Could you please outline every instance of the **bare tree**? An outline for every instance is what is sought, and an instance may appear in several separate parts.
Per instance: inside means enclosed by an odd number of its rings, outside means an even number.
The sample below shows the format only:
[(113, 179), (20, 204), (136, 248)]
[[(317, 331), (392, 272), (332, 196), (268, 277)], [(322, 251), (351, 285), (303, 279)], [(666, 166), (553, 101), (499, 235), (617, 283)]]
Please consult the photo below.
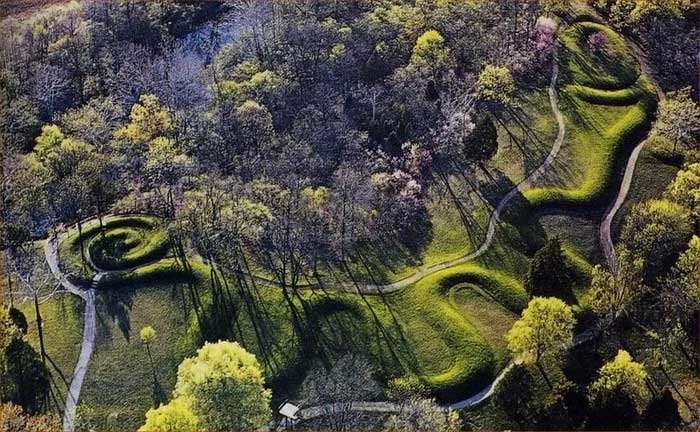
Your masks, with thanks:
[(29, 241), (11, 249), (8, 255), (9, 267), (14, 277), (19, 283), (25, 294), (26, 298), (34, 303), (37, 327), (40, 345), (40, 352), (43, 363), (46, 363), (46, 354), (40, 305), (43, 301), (54, 296), (58, 291), (60, 285), (53, 283), (52, 275), (45, 260), (33, 242)]
[(309, 406), (319, 406), (323, 407), (324, 415), (319, 419), (320, 424), (315, 425), (316, 428), (338, 431), (352, 430), (357, 429), (360, 418), (357, 412), (352, 411), (353, 402), (377, 400), (383, 393), (382, 389), (372, 375), (374, 367), (364, 358), (354, 354), (349, 354), (342, 357), (328, 369), (321, 365), (311, 370), (303, 382), (300, 395), (304, 399), (303, 404)]

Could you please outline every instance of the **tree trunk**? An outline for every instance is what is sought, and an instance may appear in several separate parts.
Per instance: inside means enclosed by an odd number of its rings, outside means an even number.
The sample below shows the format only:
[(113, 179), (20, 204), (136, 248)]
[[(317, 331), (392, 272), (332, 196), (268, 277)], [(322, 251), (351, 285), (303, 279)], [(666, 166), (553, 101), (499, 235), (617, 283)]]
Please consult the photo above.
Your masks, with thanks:
[(691, 414), (695, 417), (697, 417), (697, 412), (695, 408), (691, 406), (684, 396), (680, 391), (677, 386), (675, 382), (667, 371), (663, 366), (659, 366), (659, 368), (683, 403), (688, 409)]
[(156, 373), (153, 358), (150, 349), (150, 344), (146, 344), (146, 347), (149, 358), (149, 360), (151, 367), (153, 375), (154, 383), (158, 382)]
[(46, 365), (46, 354), (43, 335), (43, 330), (42, 326), (43, 322), (40, 312), (40, 309), (37, 295), (35, 293), (34, 298), (34, 302), (36, 317), (37, 327), (40, 345), (40, 352), (43, 364)]
[(543, 377), (545, 381), (550, 389), (551, 390), (553, 389), (553, 385), (539, 361), (538, 360), (535, 364), (537, 368)]
[(79, 234), (80, 242), (79, 240), (80, 247), (81, 257), (83, 265), (84, 267), (86, 264), (86, 260), (84, 248), (84, 242), (82, 230), (82, 221), (79, 219), (77, 223)]
[(13, 298), (13, 294), (12, 279), (10, 273), (8, 271), (7, 277), (8, 291), (10, 303), (11, 308), (12, 307), (14, 307)]
[(700, 310), (697, 310), (696, 312), (697, 330), (698, 334), (696, 335), (697, 339), (695, 342), (697, 350), (696, 354), (695, 363), (696, 374), (699, 378), (700, 376)]

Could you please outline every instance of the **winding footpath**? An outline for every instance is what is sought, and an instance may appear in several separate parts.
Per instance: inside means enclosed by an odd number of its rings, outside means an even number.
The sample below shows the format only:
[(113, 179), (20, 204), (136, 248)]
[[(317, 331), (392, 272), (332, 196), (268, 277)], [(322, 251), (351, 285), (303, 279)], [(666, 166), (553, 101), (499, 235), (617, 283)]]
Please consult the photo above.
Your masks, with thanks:
[[(548, 89), (550, 105), (558, 125), (558, 133), (549, 154), (543, 162), (521, 182), (503, 197), (491, 214), (488, 226), (484, 240), (478, 249), (465, 256), (428, 267), (392, 284), (380, 285), (341, 285), (343, 290), (369, 294), (389, 293), (408, 286), (433, 273), (453, 266), (469, 262), (485, 254), (492, 245), (501, 214), (509, 203), (543, 175), (556, 159), (563, 145), (566, 134), (566, 128), (563, 115), (559, 109), (556, 85), (559, 74), (559, 65), (556, 52), (553, 61), (551, 81)], [(298, 421), (313, 419), (333, 412), (341, 406), (351, 411), (393, 413), (400, 412), (402, 406), (388, 402), (369, 402), (355, 401), (348, 404), (329, 404), (310, 407), (300, 410), (298, 414), (299, 419), (288, 424), (282, 423), (275, 425), (278, 431), (295, 425)], [(477, 393), (459, 401), (444, 406), (450, 409), (461, 409), (478, 405), (491, 396), (500, 382), (516, 363), (511, 361), (490, 383)], [(587, 332), (577, 336), (574, 340), (574, 345), (580, 344), (590, 339), (594, 333)], [(276, 429), (274, 425), (270, 425), (270, 429)]]
[(542, 163), (524, 179), (506, 194), (491, 213), (485, 237), (479, 248), (467, 255), (427, 267), (405, 278), (393, 283), (383, 285), (367, 284), (340, 284), (339, 288), (345, 291), (367, 294), (377, 294), (394, 292), (417, 282), (432, 273), (475, 260), (485, 254), (493, 243), (497, 227), (504, 209), (514, 198), (521, 194), (536, 181), (542, 177), (555, 160), (563, 145), (566, 134), (566, 128), (563, 115), (559, 108), (556, 86), (559, 74), (559, 66), (558, 57), (555, 52), (553, 61), (551, 81), (548, 89), (550, 105), (558, 126), (558, 133), (550, 152)]
[(74, 431), (74, 420), (82, 386), (95, 342), (96, 328), (95, 288), (103, 276), (99, 272), (93, 279), (91, 286), (87, 288), (81, 287), (69, 281), (65, 274), (61, 270), (59, 265), (58, 246), (68, 233), (62, 233), (57, 236), (50, 237), (45, 243), (44, 249), (46, 260), (54, 277), (71, 293), (81, 298), (85, 302), (83, 322), (83, 333), (80, 353), (71, 380), (66, 399), (63, 421), (64, 431), (69, 432)]
[(46, 260), (54, 277), (71, 293), (81, 298), (85, 303), (83, 322), (83, 332), (80, 353), (71, 380), (66, 399), (63, 421), (63, 428), (65, 432), (72, 432), (75, 428), (74, 420), (81, 390), (95, 343), (96, 329), (96, 309), (95, 305), (96, 289), (103, 278), (112, 275), (123, 274), (153, 263), (148, 263), (122, 270), (104, 270), (99, 268), (92, 259), (87, 249), (86, 254), (86, 259), (89, 265), (97, 272), (94, 276), (89, 287), (81, 287), (71, 282), (61, 270), (59, 265), (58, 246), (69, 234), (65, 232), (56, 236), (50, 237), (45, 243), (44, 249)]
[[(558, 104), (557, 83), (559, 72), (558, 59), (556, 53), (552, 65), (552, 74), (548, 91), (551, 108), (558, 127), (558, 133), (549, 154), (541, 164), (502, 198), (491, 214), (484, 239), (478, 249), (464, 256), (427, 267), (405, 278), (390, 284), (361, 284), (339, 283), (336, 288), (344, 291), (365, 294), (377, 294), (394, 292), (415, 283), (432, 273), (475, 260), (485, 254), (492, 246), (501, 216), (508, 204), (544, 175), (556, 159), (563, 145), (566, 135), (566, 125)], [(74, 420), (81, 389), (94, 346), (96, 330), (95, 289), (104, 276), (111, 274), (126, 273), (135, 269), (115, 271), (104, 271), (97, 268), (88, 255), (88, 262), (97, 272), (90, 287), (81, 287), (69, 281), (59, 267), (58, 246), (68, 233), (63, 233), (47, 240), (45, 244), (45, 256), (53, 275), (71, 293), (81, 298), (85, 302), (83, 335), (81, 350), (72, 378), (66, 401), (63, 423), (64, 431), (70, 432), (74, 431)], [(643, 141), (634, 150), (628, 161), (621, 187), (614, 202), (606, 211), (600, 226), (599, 238), (608, 266), (613, 270), (616, 266), (615, 250), (611, 237), (612, 221), (625, 201), (630, 190), (636, 165), (644, 145)], [(344, 409), (361, 412), (376, 412), (391, 413), (400, 412), (401, 406), (388, 402), (368, 402), (356, 401), (349, 404), (331, 404), (305, 408), (299, 412), (300, 419), (312, 419), (332, 412), (342, 405)], [(445, 406), (451, 409), (461, 409), (478, 405), (491, 396), (497, 386), (507, 373), (517, 363), (511, 362), (497, 375), (493, 381), (476, 394)], [(593, 338), (595, 334), (595, 328), (574, 337), (573, 345), (581, 344)], [(276, 284), (275, 281), (255, 275), (245, 275), (267, 283)], [(277, 425), (277, 429), (283, 429), (285, 425)]]
[(628, 161), (621, 186), (616, 199), (606, 211), (601, 222), (599, 232), (599, 239), (606, 263), (612, 272), (617, 272), (617, 259), (614, 244), (612, 240), (611, 229), (613, 220), (624, 203), (630, 191), (637, 163), (646, 141), (642, 141), (633, 151)]

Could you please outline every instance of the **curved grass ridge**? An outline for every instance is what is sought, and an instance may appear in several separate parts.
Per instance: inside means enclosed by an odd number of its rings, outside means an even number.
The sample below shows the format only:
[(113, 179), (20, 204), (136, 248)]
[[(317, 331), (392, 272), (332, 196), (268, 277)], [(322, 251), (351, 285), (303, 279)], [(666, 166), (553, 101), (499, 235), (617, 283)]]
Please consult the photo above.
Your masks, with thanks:
[[(367, 298), (349, 293), (332, 293), (330, 299), (318, 301), (317, 293), (304, 292), (299, 295), (309, 301), (302, 309), (305, 314), (314, 314), (308, 321), (317, 323), (348, 311), (363, 316), (362, 330), (355, 336), (363, 339), (367, 354), (378, 361), (392, 362), (376, 352), (385, 336), (376, 330), (399, 327), (398, 333), (413, 325), (431, 332), (419, 336), (425, 339), (433, 339), (439, 349), (418, 351), (415, 338), (407, 337), (407, 355), (398, 361), (403, 371), (421, 377), (437, 395), (448, 400), (479, 388), (492, 380), (497, 373), (494, 350), (468, 313), (455, 306), (453, 291), (466, 282), (477, 285), (497, 302), (516, 314), (526, 305), (527, 296), (520, 282), (501, 272), (489, 270), (473, 263), (463, 263), (434, 272), (406, 286), (405, 289), (380, 297)], [(571, 25), (561, 40), (568, 50), (579, 56), (565, 58), (570, 83), (561, 91), (570, 96), (573, 113), (590, 121), (590, 128), (578, 130), (577, 145), (600, 142), (600, 153), (588, 171), (583, 183), (574, 187), (537, 187), (524, 194), (535, 207), (549, 204), (588, 205), (603, 196), (615, 170), (615, 161), (628, 142), (640, 132), (652, 117), (656, 100), (648, 80), (642, 75), (636, 62), (632, 63), (625, 56), (630, 51), (613, 31), (594, 23), (582, 22)], [(187, 272), (174, 259), (164, 259), (127, 273), (101, 279), (100, 288), (128, 286), (132, 287), (156, 282), (183, 281), (207, 286), (209, 283), (210, 269), (203, 263), (193, 263), (192, 270)], [(274, 337), (282, 348), (276, 361), (284, 364), (268, 371), (271, 381), (290, 370), (309, 367), (307, 362), (299, 361), (299, 355), (294, 353), (294, 342), (283, 339), (294, 336), (288, 310), (266, 318), (272, 321)], [(611, 41), (611, 49), (623, 44), (621, 65), (615, 66), (612, 59), (605, 59), (602, 71), (600, 66), (580, 55), (586, 53), (580, 48), (585, 36), (593, 31), (604, 31)], [(285, 304), (278, 290), (269, 290), (264, 300), (269, 307), (275, 308)], [(259, 347), (254, 335), (246, 338), (246, 347), (260, 356), (267, 348)], [(581, 278), (587, 272), (585, 260), (573, 257)], [(128, 223), (114, 219), (111, 229), (127, 229)], [(199, 324), (193, 319), (188, 334), (197, 334)], [(98, 226), (83, 234), (90, 237), (99, 232)], [(611, 120), (610, 114), (621, 114), (621, 109), (628, 107), (622, 114)], [(619, 80), (614, 80), (618, 67), (622, 72)], [(420, 341), (430, 348), (432, 340)], [(210, 290), (199, 288), (205, 297)], [(413, 355), (412, 362), (406, 361), (408, 355)], [(587, 116), (587, 111), (600, 110)], [(614, 107), (611, 113), (604, 110)]]
[[(569, 83), (561, 91), (568, 102), (567, 117), (579, 119), (575, 127), (570, 127), (569, 143), (578, 155), (576, 163), (583, 167), (585, 174), (584, 179), (567, 184), (537, 186), (523, 194), (534, 208), (553, 206), (564, 208), (581, 208), (601, 205), (607, 197), (623, 155), (651, 125), (657, 104), (657, 99), (652, 82), (642, 73), (639, 65), (624, 41), (617, 33), (597, 23), (582, 21), (570, 26), (561, 38), (565, 53), (563, 57)], [(593, 54), (587, 46), (587, 37), (597, 31), (604, 33), (608, 41), (605, 54)]]
[(112, 271), (124, 270), (136, 267), (163, 258), (167, 253), (170, 246), (169, 238), (165, 230), (154, 225), (147, 227), (139, 227), (127, 226), (123, 228), (112, 229), (111, 227), (106, 227), (107, 231), (104, 236), (98, 234), (91, 238), (87, 246), (92, 262), (98, 269)]
[(516, 313), (520, 312), (527, 304), (527, 296), (523, 287), (519, 282), (502, 273), (485, 269), (473, 264), (462, 264), (433, 274), (421, 280), (408, 292), (422, 304), (434, 305), (426, 311), (424, 319), (440, 331), (454, 355), (454, 361), (450, 368), (435, 374), (418, 373), (424, 381), (430, 385), (435, 394), (445, 399), (450, 399), (457, 395), (463, 395), (466, 390), (477, 390), (490, 381), (495, 375), (495, 356), (492, 348), (473, 324), (454, 306), (450, 293), (456, 287), (465, 283), (473, 283), (481, 287), (506, 308)]

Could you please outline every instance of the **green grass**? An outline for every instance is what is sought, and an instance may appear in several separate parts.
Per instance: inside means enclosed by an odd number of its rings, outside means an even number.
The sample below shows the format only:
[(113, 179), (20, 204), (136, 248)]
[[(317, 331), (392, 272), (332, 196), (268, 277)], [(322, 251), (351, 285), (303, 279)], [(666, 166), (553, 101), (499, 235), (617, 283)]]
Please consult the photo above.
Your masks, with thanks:
[[(568, 26), (560, 37), (564, 49), (561, 56), (565, 68), (564, 73), (572, 83), (603, 90), (621, 90), (634, 85), (641, 73), (640, 67), (623, 38), (612, 30), (600, 24), (588, 21), (581, 21)], [(588, 39), (592, 34), (601, 32), (608, 41), (599, 52), (592, 52), (588, 45)]]
[[(616, 176), (622, 166), (623, 156), (638, 140), (651, 123), (657, 102), (651, 82), (641, 73), (638, 65), (622, 38), (613, 31), (591, 22), (579, 22), (567, 28), (562, 37), (562, 59), (564, 80), (567, 84), (559, 92), (560, 103), (566, 118), (567, 138), (559, 158), (552, 171), (540, 185), (527, 191), (525, 195), (535, 209), (553, 206), (570, 209), (584, 209), (603, 205), (611, 195)], [(604, 31), (608, 40), (607, 55), (591, 53), (586, 44), (587, 36), (596, 31)]]
[(164, 229), (155, 227), (148, 228), (126, 226), (122, 228), (110, 229), (104, 236), (97, 234), (88, 241), (87, 249), (90, 253), (90, 257), (97, 267), (106, 270), (121, 270), (136, 267), (160, 259), (166, 255), (170, 246), (168, 234)]
[[(88, 264), (83, 262), (80, 252), (81, 241), (87, 253), (91, 240), (100, 233), (101, 228), (98, 220), (93, 220), (82, 226), (82, 236), (77, 229), (72, 229), (69, 235), (61, 243), (58, 248), (60, 264), (63, 270), (88, 283), (95, 273)], [(139, 230), (143, 232), (153, 232), (157, 235), (145, 243), (155, 246), (164, 242), (165, 233), (158, 225), (158, 219), (150, 216), (140, 215), (118, 215), (104, 218), (103, 223), (106, 231), (111, 231), (116, 229), (127, 228)]]
[[(82, 401), (93, 408), (99, 424), (106, 429), (132, 429), (139, 425), (145, 412), (153, 403), (153, 376), (144, 350), (138, 341), (137, 332), (143, 325), (153, 325), (158, 333), (157, 342), (152, 348), (160, 387), (167, 395), (173, 386), (177, 364), (206, 340), (230, 339), (239, 341), (260, 359), (276, 397), (291, 397), (313, 358), (329, 360), (349, 350), (365, 354), (376, 364), (382, 378), (408, 374), (419, 376), (441, 397), (449, 399), (480, 389), (507, 359), (500, 333), (526, 302), (524, 291), (518, 281), (505, 274), (487, 270), (475, 264), (464, 265), (438, 272), (399, 292), (383, 296), (363, 297), (347, 293), (302, 291), (287, 301), (278, 288), (258, 286), (248, 292), (229, 284), (236, 314), (217, 315), (215, 297), (227, 290), (212, 283), (212, 270), (200, 262), (191, 261), (192, 275), (182, 271), (174, 260), (166, 259), (116, 278), (106, 279), (98, 292), (98, 340), (86, 379)], [(62, 370), (69, 375), (74, 364), (81, 332), (78, 326), (52, 326), (47, 329), (47, 338)], [(465, 301), (455, 301), (455, 294), (466, 283), (479, 287), (483, 303), (493, 302), (493, 315), (510, 318), (499, 327), (489, 328), (486, 315), (465, 309)], [(65, 296), (48, 302), (43, 307), (46, 315), (62, 302), (73, 297)], [(293, 309), (300, 315), (300, 328), (293, 327)], [(194, 314), (193, 297), (201, 305), (200, 314)]]
[[(375, 364), (380, 379), (409, 374), (419, 376), (441, 399), (455, 399), (481, 389), (509, 359), (503, 336), (528, 300), (520, 281), (527, 269), (528, 258), (544, 239), (571, 229), (570, 217), (553, 222), (533, 215), (530, 210), (551, 205), (590, 209), (599, 204), (611, 187), (623, 154), (648, 123), (656, 101), (652, 91), (618, 35), (606, 30), (613, 54), (601, 59), (589, 55), (581, 41), (598, 26), (584, 21), (565, 29), (562, 82), (559, 93), (567, 124), (567, 141), (555, 165), (539, 185), (511, 203), (498, 226), (493, 247), (480, 259), (431, 274), (411, 286), (387, 295), (365, 296), (333, 291), (304, 290), (285, 296), (279, 288), (260, 285), (237, 286), (200, 262), (191, 261), (193, 273), (183, 271), (174, 259), (165, 259), (125, 274), (104, 279), (98, 296), (101, 334), (85, 385), (84, 402), (94, 406), (108, 429), (135, 429), (153, 402), (152, 373), (143, 349), (134, 337), (141, 325), (153, 324), (159, 334), (154, 350), (157, 376), (166, 394), (173, 386), (177, 364), (206, 340), (236, 339), (259, 358), (276, 401), (293, 395), (313, 360), (329, 363), (347, 351), (363, 353)], [(481, 243), (491, 209), (508, 189), (539, 165), (550, 150), (557, 130), (544, 88), (522, 95), (520, 117), (499, 123), (499, 152), (485, 172), (477, 171), (478, 180), (496, 185), (483, 193), (487, 204), (468, 192), (464, 177), (452, 176), (449, 182), (467, 211), (460, 213), (450, 196), (431, 189), (426, 222), (411, 246), (392, 240), (369, 246), (348, 265), (355, 279), (364, 282), (391, 282), (407, 276), (422, 268), (467, 254)], [(591, 230), (564, 239), (566, 257), (575, 277), (575, 291), (580, 304), (584, 304), (591, 271), (590, 261), (597, 256), (592, 245), (584, 244), (595, 228), (581, 223)], [(121, 256), (148, 245), (121, 216), (108, 220), (110, 236), (125, 243)], [(77, 355), (53, 344), (70, 342), (72, 327), (53, 326), (49, 331), (51, 348), (70, 371)], [(71, 267), (81, 267), (75, 232), (60, 246), (62, 259)], [(341, 268), (323, 269), (327, 282), (336, 276), (347, 279)], [(87, 226), (83, 237), (97, 242), (98, 225)], [(153, 219), (145, 218), (150, 230), (157, 225)]]
[[(83, 310), (81, 301), (72, 295), (61, 295), (39, 306), (43, 322), (43, 329), (48, 356), (57, 366), (58, 370), (49, 363), (49, 369), (52, 375), (52, 385), (57, 397), (63, 400), (67, 392), (67, 387), (80, 351), (83, 325), (82, 316)], [(39, 343), (34, 305), (30, 300), (17, 306), (25, 315), (29, 324), (28, 333), (28, 339), (38, 351)]]

